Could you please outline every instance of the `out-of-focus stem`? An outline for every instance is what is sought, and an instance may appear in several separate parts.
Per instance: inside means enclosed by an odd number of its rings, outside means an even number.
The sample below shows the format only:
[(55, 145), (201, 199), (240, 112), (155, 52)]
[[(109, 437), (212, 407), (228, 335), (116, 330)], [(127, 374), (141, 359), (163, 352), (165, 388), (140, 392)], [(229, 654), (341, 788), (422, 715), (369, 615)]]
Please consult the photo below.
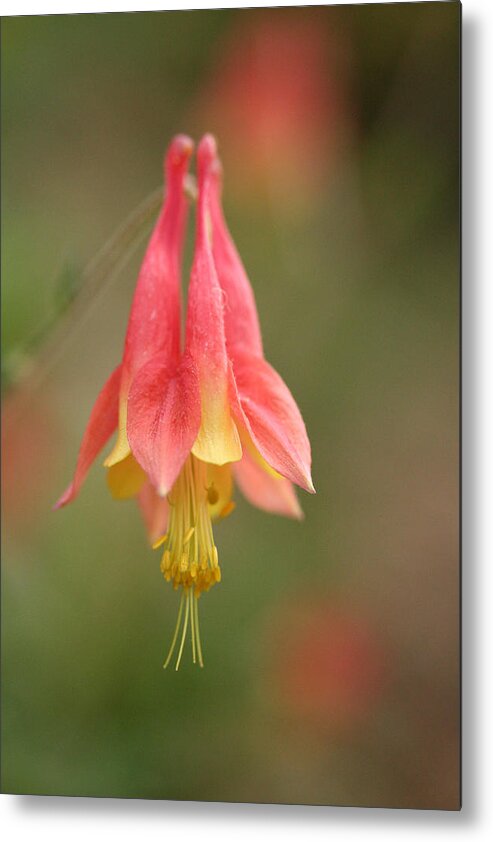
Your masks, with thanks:
[[(132, 212), (83, 270), (79, 280), (69, 299), (56, 309), (37, 332), (19, 348), (10, 353), (4, 363), (6, 378), (4, 393), (23, 388), (25, 400), (16, 399), (16, 406), (19, 411), (42, 385), (53, 368), (65, 352), (67, 345), (84, 323), (101, 297), (129, 261), (161, 206), (163, 191), (161, 187), (154, 191), (141, 203)], [(184, 189), (189, 199), (194, 202), (197, 197), (196, 179), (191, 175), (187, 175)]]

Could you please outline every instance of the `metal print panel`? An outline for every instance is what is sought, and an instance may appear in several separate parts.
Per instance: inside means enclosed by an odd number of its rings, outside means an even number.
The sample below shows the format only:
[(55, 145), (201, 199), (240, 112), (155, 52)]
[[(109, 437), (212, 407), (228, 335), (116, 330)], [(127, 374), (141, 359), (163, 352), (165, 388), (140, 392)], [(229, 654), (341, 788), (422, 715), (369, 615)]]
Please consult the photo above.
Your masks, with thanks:
[(455, 1), (338, 6), (4, 18), (2, 22), (3, 273), (2, 788), (7, 793), (459, 810), (459, 156), (460, 6)]

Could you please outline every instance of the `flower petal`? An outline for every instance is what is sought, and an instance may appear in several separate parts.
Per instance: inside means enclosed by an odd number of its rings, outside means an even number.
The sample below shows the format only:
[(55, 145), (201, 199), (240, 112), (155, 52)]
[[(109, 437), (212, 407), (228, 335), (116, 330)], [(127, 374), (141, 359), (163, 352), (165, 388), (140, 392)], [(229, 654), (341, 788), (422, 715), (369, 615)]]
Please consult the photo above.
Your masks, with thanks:
[(119, 434), (114, 449), (104, 463), (108, 467), (125, 458), (130, 453), (126, 431), (126, 417), (128, 392), (134, 375), (146, 362), (157, 354), (166, 355), (169, 361), (177, 363), (180, 351), (180, 265), (188, 205), (184, 190), (184, 181), (194, 144), (187, 136), (179, 135), (170, 144), (165, 161), (166, 192), (163, 207), (153, 232), (140, 270), (131, 308), (125, 341), (119, 415)]
[(170, 491), (196, 439), (200, 424), (200, 404), (198, 379), (193, 361), (185, 354), (177, 368), (170, 364), (165, 353), (149, 361), (135, 376), (129, 393), (127, 431), (132, 452), (148, 476), (160, 496), (164, 496)]
[(253, 292), (245, 270), (224, 218), (221, 200), (221, 167), (218, 157), (214, 162), (211, 182), (210, 199), (212, 226), (212, 250), (219, 283), (224, 294), (224, 318), (226, 341), (229, 355), (234, 359), (236, 349), (244, 350), (263, 357), (262, 341), (258, 316)]
[(127, 408), (129, 381), (127, 374), (125, 382), (121, 384), (118, 405), (118, 421), (117, 425), (118, 431), (116, 441), (111, 451), (106, 457), (103, 464), (108, 469), (125, 460), (131, 453), (127, 437)]
[(223, 313), (223, 296), (215, 270), (210, 241), (210, 207), (211, 170), (215, 155), (215, 144), (211, 136), (207, 135), (201, 141), (198, 152), (199, 194), (198, 200), (196, 245), (189, 289), (186, 335), (186, 346), (196, 364), (200, 387), (201, 409), (201, 423), (198, 435), (192, 451), (195, 456), (205, 462), (221, 465), (241, 458), (241, 446), (237, 429), (230, 412), (228, 389), (229, 373), (229, 362), (226, 350)]
[(231, 469), (229, 464), (221, 466), (208, 464), (207, 467), (207, 477), (208, 507), (210, 516), (214, 520), (220, 517), (230, 504), (233, 490), (233, 483)]
[(266, 511), (300, 520), (304, 517), (300, 506), (292, 483), (280, 475), (263, 467), (260, 460), (266, 464), (259, 453), (256, 459), (245, 445), (242, 459), (233, 465), (233, 469), (235, 480), (244, 496), (251, 504)]
[(167, 499), (159, 496), (150, 482), (146, 482), (143, 486), (139, 494), (139, 503), (148, 534), (150, 544), (153, 545), (166, 531), (168, 521), (169, 509), (169, 505)]
[(254, 505), (273, 513), (280, 514), (300, 520), (304, 517), (291, 481), (286, 479), (269, 465), (262, 456), (255, 445), (247, 429), (240, 425), (239, 429), (243, 448), (243, 455), (242, 460), (233, 466), (235, 479), (246, 499)]
[(147, 479), (146, 474), (135, 459), (131, 453), (126, 458), (107, 469), (107, 483), (111, 493), (115, 499), (126, 499), (136, 496), (139, 492)]
[(93, 407), (82, 441), (73, 480), (54, 506), (55, 510), (60, 508), (73, 500), (77, 495), (88, 471), (93, 461), (117, 427), (118, 419), (118, 405), (121, 375), (121, 366), (118, 366), (110, 376), (103, 387)]
[(280, 376), (265, 360), (243, 352), (235, 357), (234, 375), (239, 402), (244, 422), (256, 447), (266, 462), (280, 474), (311, 493), (315, 491), (311, 478), (311, 450), (303, 419), (295, 401), (288, 388)]

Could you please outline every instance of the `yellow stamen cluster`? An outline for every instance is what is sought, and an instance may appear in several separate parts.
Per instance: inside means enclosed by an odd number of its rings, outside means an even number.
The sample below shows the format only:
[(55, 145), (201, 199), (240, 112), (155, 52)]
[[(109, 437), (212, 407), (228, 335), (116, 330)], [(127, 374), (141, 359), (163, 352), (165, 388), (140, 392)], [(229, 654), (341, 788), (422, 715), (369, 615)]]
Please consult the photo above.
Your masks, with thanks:
[(166, 545), (161, 561), (161, 570), (166, 581), (171, 581), (176, 590), (181, 584), (185, 589), (193, 588), (195, 595), (199, 595), (221, 580), (221, 573), (218, 560), (218, 552), (213, 539), (212, 526), (209, 511), (209, 495), (217, 494), (214, 488), (207, 489), (206, 465), (191, 455), (187, 460), (169, 496), (170, 511), (168, 532), (155, 546)]
[(215, 584), (221, 581), (221, 571), (219, 565), (217, 548), (214, 543), (209, 506), (217, 502), (217, 490), (212, 486), (207, 487), (207, 469), (205, 463), (190, 454), (168, 498), (170, 509), (168, 531), (153, 547), (165, 546), (160, 566), (165, 580), (173, 583), (175, 591), (180, 585), (183, 589), (174, 637), (164, 667), (168, 666), (177, 643), (184, 608), (183, 627), (176, 668), (180, 665), (187, 629), (190, 622), (193, 660), (203, 666), (198, 617), (198, 599), (203, 591), (207, 591)]

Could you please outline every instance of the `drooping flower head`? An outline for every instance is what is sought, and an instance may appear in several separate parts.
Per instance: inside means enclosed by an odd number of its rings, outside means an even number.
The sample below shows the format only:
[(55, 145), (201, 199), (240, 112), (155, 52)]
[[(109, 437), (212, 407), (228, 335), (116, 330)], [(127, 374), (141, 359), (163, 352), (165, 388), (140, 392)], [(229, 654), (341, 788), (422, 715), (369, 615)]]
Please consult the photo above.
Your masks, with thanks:
[(140, 273), (129, 320), (122, 363), (112, 374), (97, 399), (84, 436), (73, 481), (57, 504), (57, 508), (75, 498), (92, 461), (118, 426), (117, 442), (105, 462), (110, 490), (116, 498), (138, 496), (152, 542), (163, 549), (161, 568), (164, 578), (182, 591), (178, 619), (166, 667), (178, 643), (177, 669), (181, 661), (187, 630), (190, 624), (193, 660), (203, 666), (198, 620), (198, 598), (222, 578), (211, 522), (231, 513), (234, 479), (250, 502), (268, 511), (298, 518), (302, 517), (293, 487), (293, 482), (312, 492), (310, 447), (301, 415), (286, 385), (264, 359), (258, 318), (251, 286), (224, 220), (221, 204), (221, 168), (214, 139), (206, 134), (198, 147), (198, 188), (196, 242), (188, 294), (185, 336), (180, 335), (180, 261), (186, 217), (184, 181), (193, 145), (189, 139), (179, 135), (172, 143), (165, 159), (166, 191), (162, 212), (152, 235)]

